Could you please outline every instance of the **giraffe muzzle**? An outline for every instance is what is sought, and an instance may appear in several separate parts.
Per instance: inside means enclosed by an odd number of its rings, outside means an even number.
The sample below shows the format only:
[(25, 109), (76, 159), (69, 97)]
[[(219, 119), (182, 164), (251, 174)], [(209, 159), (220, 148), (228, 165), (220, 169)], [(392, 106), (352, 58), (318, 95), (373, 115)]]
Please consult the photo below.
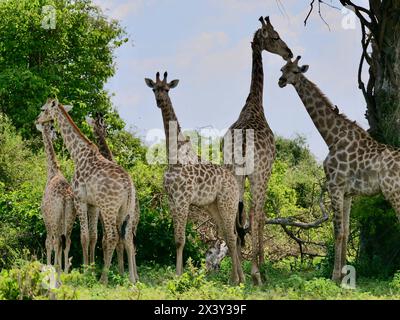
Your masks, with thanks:
[(287, 79), (283, 77), (281, 77), (278, 82), (279, 87), (283, 88), (284, 87), (287, 85)]

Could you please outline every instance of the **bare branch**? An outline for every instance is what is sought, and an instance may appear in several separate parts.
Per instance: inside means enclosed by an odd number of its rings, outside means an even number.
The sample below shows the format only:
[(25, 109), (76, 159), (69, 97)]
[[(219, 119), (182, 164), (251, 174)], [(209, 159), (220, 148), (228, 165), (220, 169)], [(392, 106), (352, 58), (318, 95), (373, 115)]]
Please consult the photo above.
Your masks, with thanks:
[[(315, 220), (314, 222), (306, 223), (295, 221), (294, 222), (295, 218), (293, 217), (280, 218), (270, 219), (266, 221), (266, 224), (272, 224), (285, 226), (289, 226), (298, 227), (304, 229), (316, 228), (321, 226), (321, 225), (329, 219), (329, 215), (325, 209), (325, 207), (323, 203), (323, 194), (324, 194), (326, 190), (325, 185), (322, 189), (321, 187), (321, 192), (320, 196), (319, 203), (320, 208), (323, 215), (320, 219)], [(279, 210), (277, 210), (278, 212), (279, 214)]]
[(304, 21), (304, 26), (306, 26), (307, 22), (308, 19), (313, 10), (313, 7), (315, 0), (311, 0), (313, 1), (310, 3), (310, 9)]
[(321, 6), (322, 0), (319, 0), (318, 3), (318, 12), (321, 19), (325, 24), (328, 28), (330, 32), (331, 30), (329, 24), (326, 22), (321, 13)]

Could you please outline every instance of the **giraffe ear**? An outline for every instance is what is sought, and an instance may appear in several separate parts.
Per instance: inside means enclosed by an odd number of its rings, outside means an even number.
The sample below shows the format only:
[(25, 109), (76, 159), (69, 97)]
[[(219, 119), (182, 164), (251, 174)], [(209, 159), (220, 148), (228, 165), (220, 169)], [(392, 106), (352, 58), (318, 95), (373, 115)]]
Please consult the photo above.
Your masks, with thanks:
[(72, 105), (65, 105), (63, 106), (65, 110), (67, 113), (71, 111), (73, 107)]
[(168, 85), (170, 89), (174, 88), (178, 85), (179, 81), (177, 78), (176, 80), (172, 80)]
[(145, 83), (146, 83), (148, 87), (153, 88), (155, 84), (154, 81), (148, 78), (145, 78)]
[(309, 65), (303, 65), (300, 69), (301, 73), (306, 73), (309, 68)]

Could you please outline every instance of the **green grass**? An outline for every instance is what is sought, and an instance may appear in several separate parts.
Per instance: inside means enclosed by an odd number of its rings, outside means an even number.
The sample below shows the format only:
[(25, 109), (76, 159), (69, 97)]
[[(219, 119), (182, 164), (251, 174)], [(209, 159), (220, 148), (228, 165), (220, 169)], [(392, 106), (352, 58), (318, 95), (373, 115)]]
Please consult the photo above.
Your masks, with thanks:
[(36, 261), (23, 263), (10, 270), (3, 270), (0, 274), (0, 299), (67, 299), (100, 300), (130, 299), (134, 300), (159, 299), (163, 300), (178, 299), (220, 299), (224, 300), (247, 299), (263, 299), (267, 300), (294, 299), (303, 299), (307, 300), (324, 299), (400, 299), (400, 273), (396, 274), (391, 281), (386, 281), (370, 279), (357, 279), (357, 289), (345, 289), (340, 287), (327, 278), (320, 277), (315, 270), (290, 271), (288, 267), (281, 267), (274, 265), (263, 265), (263, 272), (266, 276), (265, 284), (260, 287), (252, 286), (248, 263), (243, 263), (246, 274), (246, 283), (239, 286), (229, 285), (230, 261), (224, 261), (219, 272), (208, 275), (203, 267), (194, 267), (190, 261), (186, 264), (185, 273), (180, 277), (175, 276), (174, 267), (153, 265), (139, 267), (140, 282), (133, 286), (129, 281), (127, 274), (123, 276), (118, 275), (115, 270), (110, 271), (109, 283), (106, 287), (98, 282), (100, 270), (95, 270), (83, 272), (75, 269), (68, 274), (62, 274), (60, 287), (51, 291), (46, 290), (42, 284), (47, 274), (40, 272), (40, 263)]

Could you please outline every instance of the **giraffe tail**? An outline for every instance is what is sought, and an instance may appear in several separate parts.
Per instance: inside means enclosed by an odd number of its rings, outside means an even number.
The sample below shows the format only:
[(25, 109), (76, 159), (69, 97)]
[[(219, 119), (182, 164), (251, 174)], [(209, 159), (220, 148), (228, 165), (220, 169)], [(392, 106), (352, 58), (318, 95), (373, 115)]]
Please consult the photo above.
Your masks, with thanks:
[(244, 206), (242, 201), (240, 201), (238, 205), (238, 213), (236, 219), (236, 231), (237, 231), (240, 242), (240, 246), (243, 247), (245, 244), (245, 239), (246, 231), (243, 225), (242, 225), (244, 210)]
[(128, 214), (122, 224), (120, 233), (121, 239), (125, 239), (126, 231), (126, 229), (130, 215)]
[(67, 203), (65, 199), (64, 198), (63, 211), (62, 209), (61, 220), (61, 231), (62, 229), (61, 234), (61, 247), (63, 251), (65, 250), (66, 246), (66, 211)]
[(66, 248), (66, 237), (63, 233), (61, 236), (62, 250), (65, 250)]

